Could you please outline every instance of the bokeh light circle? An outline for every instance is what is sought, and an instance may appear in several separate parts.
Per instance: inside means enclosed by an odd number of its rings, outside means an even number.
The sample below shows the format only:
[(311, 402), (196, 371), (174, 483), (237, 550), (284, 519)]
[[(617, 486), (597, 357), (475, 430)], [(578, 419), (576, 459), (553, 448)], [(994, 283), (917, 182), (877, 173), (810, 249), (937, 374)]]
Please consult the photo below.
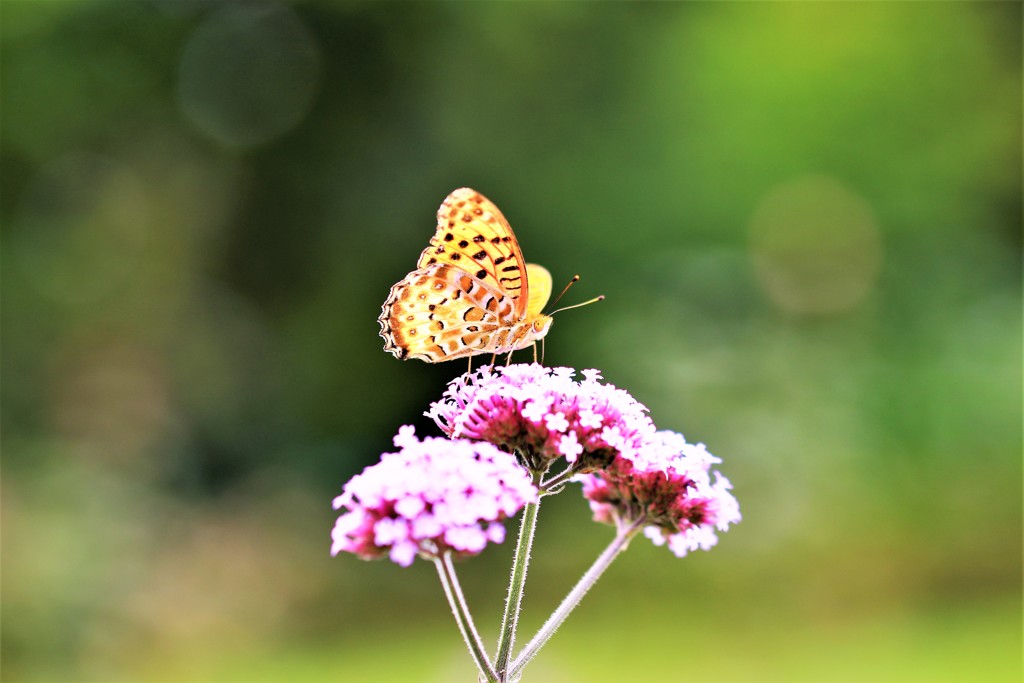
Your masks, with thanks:
[(763, 199), (755, 211), (750, 224), (750, 250), (757, 280), (772, 302), (784, 311), (795, 314), (831, 314), (843, 312), (858, 305), (873, 289), (881, 267), (883, 246), (874, 213), (864, 199), (840, 181), (826, 176), (808, 176), (777, 186)]
[(235, 147), (249, 147), (267, 142), (289, 131), (303, 120), (314, 102), (320, 79), (320, 53), (314, 37), (293, 10), (282, 5), (269, 3), (229, 3), (214, 12), (193, 32), (185, 46), (180, 64), (177, 94), (179, 105), (189, 120), (204, 133), (223, 144)]

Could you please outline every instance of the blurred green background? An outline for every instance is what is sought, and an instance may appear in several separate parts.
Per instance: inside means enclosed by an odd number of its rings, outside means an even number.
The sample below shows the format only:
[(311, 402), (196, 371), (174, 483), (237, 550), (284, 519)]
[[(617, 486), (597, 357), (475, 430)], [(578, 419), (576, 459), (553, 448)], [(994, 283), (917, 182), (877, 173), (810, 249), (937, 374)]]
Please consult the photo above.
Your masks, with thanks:
[[(707, 443), (732, 481), (745, 518), (713, 551), (679, 559), (641, 539), (619, 560), (526, 672), (526, 682), (1019, 681), (1021, 674), (1021, 4), (1017, 2), (825, 3), (453, 3), (5, 0), (2, 5), (3, 443), (3, 679), (7, 681), (471, 681), (471, 666), (431, 567), (328, 557), (331, 499), (350, 476), (378, 458), (402, 423), (438, 434), (421, 414), (465, 364), (402, 363), (382, 351), (375, 318), (391, 284), (408, 272), (433, 231), (435, 209), (452, 188), (470, 185), (494, 200), (513, 224), (528, 259), (549, 266), (557, 284), (581, 273), (568, 303), (605, 293), (606, 303), (559, 315), (547, 344), (547, 364), (597, 368), (648, 406), (657, 425)], [(524, 643), (611, 536), (572, 489), (543, 507), (520, 635)], [(496, 638), (511, 542), (459, 565), (469, 600), (489, 644)]]

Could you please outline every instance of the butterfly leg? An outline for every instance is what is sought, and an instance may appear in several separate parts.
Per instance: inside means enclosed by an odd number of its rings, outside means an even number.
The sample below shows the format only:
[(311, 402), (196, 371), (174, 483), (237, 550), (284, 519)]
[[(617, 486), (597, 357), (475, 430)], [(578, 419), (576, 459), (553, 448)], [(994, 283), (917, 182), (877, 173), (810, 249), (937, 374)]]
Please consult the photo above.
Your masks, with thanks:
[(511, 363), (512, 356), (514, 352), (514, 350), (510, 351), (506, 359), (506, 364), (505, 362), (506, 367), (510, 365)]
[(492, 370), (496, 362), (498, 356), (497, 352), (496, 352), (492, 354), (492, 359), (490, 363), (490, 368), (491, 366)]
[(467, 356), (468, 362), (468, 367), (467, 374), (472, 372), (472, 356)]

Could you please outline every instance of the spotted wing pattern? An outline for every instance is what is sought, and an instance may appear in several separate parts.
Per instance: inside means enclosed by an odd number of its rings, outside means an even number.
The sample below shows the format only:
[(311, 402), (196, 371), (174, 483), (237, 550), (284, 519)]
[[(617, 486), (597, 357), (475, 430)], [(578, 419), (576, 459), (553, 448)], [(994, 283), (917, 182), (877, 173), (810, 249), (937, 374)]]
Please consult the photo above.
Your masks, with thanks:
[[(400, 359), (417, 358), (429, 362), (439, 362), (484, 353), (502, 353), (525, 347), (546, 334), (551, 319), (539, 313), (551, 291), (551, 276), (540, 266), (525, 263), (517, 241), (507, 221), (495, 205), (475, 190), (462, 188), (450, 193), (438, 211), (438, 227), (429, 245), (421, 254), (417, 268), (392, 287), (379, 319), (386, 349)], [(537, 279), (537, 291), (530, 290), (531, 278)]]
[(511, 340), (515, 319), (513, 300), (466, 273), (449, 265), (435, 264), (412, 272), (394, 287), (381, 315), (382, 335), (386, 341), (385, 349), (402, 359), (417, 358), (430, 362), (445, 361), (481, 353), (503, 351)]
[(499, 209), (483, 195), (469, 188), (460, 188), (449, 194), (437, 211), (437, 229), (428, 247), (423, 251), (418, 262), (420, 268), (440, 263), (447, 263), (471, 274), (485, 284), (504, 293), (515, 301), (517, 317), (521, 319), (525, 314), (529, 293), (524, 261), (519, 245), (509, 224)]

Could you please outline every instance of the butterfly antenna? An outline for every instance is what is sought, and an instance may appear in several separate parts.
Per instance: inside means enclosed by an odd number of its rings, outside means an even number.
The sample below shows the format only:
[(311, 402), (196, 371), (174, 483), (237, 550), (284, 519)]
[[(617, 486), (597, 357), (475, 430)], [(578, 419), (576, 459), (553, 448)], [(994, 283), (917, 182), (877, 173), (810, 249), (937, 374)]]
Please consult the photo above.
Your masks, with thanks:
[(584, 302), (561, 308), (551, 312), (546, 315), (552, 316), (556, 313), (563, 311), (581, 307), (583, 306), (602, 301), (605, 299), (605, 295), (601, 295)]
[(572, 285), (580, 280), (580, 276), (577, 274), (575, 274), (557, 297), (551, 302), (551, 306), (554, 306), (562, 298)]

